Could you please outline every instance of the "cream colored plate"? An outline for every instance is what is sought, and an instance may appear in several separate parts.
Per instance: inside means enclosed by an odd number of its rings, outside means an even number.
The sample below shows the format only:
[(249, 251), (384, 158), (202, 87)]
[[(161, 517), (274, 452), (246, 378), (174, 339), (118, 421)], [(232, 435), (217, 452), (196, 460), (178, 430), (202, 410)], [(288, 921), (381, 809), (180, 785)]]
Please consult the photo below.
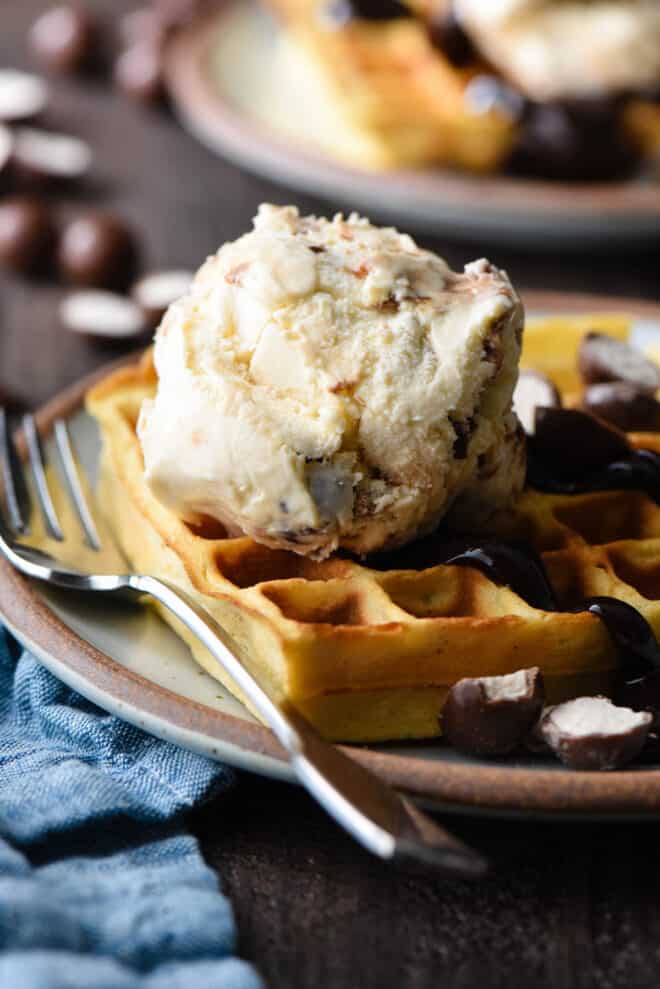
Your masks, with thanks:
[[(16, 636), (55, 674), (95, 703), (156, 735), (242, 768), (286, 780), (292, 776), (271, 733), (260, 725), (222, 687), (195, 664), (185, 646), (151, 610), (102, 597), (69, 595), (26, 582), (6, 565), (0, 563), (0, 612)], [(349, 752), (396, 785), (426, 802), (465, 812), (552, 815), (660, 815), (660, 769), (638, 768), (607, 774), (569, 772), (553, 761), (539, 761), (531, 757), (491, 762), (463, 757), (439, 742), (353, 747)], [(619, 311), (637, 314), (633, 338), (642, 343), (660, 339), (660, 305), (577, 296), (535, 294), (530, 297), (535, 313)], [(53, 401), (38, 417), (45, 434), (56, 415), (67, 416), (85, 468), (93, 479), (98, 463), (99, 440), (96, 425), (79, 407), (89, 382), (82, 382)]]
[[(554, 246), (566, 251), (584, 248), (616, 249), (621, 242), (660, 238), (660, 179), (592, 184), (531, 181), (501, 176), (476, 177), (435, 169), (373, 174), (344, 166), (331, 158), (332, 136), (337, 123), (330, 106), (320, 111), (319, 87), (312, 72), (279, 55), (276, 24), (251, 0), (226, 0), (213, 15), (184, 29), (170, 46), (166, 69), (170, 94), (185, 126), (209, 147), (239, 164), (278, 182), (329, 200), (335, 208), (360, 208), (373, 216), (440, 235), (461, 236), (547, 248)], [(310, 140), (307, 122), (322, 111), (326, 138), (322, 148)]]

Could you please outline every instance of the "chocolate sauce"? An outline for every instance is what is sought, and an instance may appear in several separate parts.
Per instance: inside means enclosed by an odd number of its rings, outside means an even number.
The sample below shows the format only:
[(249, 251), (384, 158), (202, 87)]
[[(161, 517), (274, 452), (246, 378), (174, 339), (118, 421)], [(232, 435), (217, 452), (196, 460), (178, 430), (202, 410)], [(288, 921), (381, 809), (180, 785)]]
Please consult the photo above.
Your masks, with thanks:
[(653, 451), (631, 447), (624, 433), (590, 414), (574, 409), (550, 408), (537, 408), (535, 416), (535, 434), (527, 437), (527, 483), (538, 490), (553, 493), (574, 494), (602, 490), (625, 489), (641, 490), (660, 504), (660, 456)]
[(494, 583), (508, 586), (533, 607), (548, 611), (557, 610), (557, 602), (545, 568), (539, 555), (530, 547), (522, 543), (501, 543), (493, 542), (477, 544), (467, 542), (462, 549), (449, 547), (446, 558), (440, 562), (450, 565), (473, 567), (481, 572)]
[(604, 466), (579, 476), (561, 476), (535, 451), (534, 442), (531, 438), (528, 442), (528, 458), (527, 483), (538, 490), (550, 493), (575, 494), (606, 490), (639, 490), (644, 492), (656, 502), (660, 504), (660, 456), (655, 452), (643, 449), (630, 451), (626, 456), (617, 458)]
[(604, 596), (595, 596), (586, 599), (571, 611), (578, 613), (586, 610), (600, 618), (620, 652), (624, 661), (623, 676), (625, 684), (636, 681), (643, 675), (660, 670), (660, 650), (653, 629), (639, 611), (632, 606), (615, 598)]
[(527, 100), (521, 122), (519, 134), (508, 163), (509, 170), (517, 174), (534, 175), (560, 181), (585, 180), (608, 180), (627, 176), (640, 162), (640, 153), (627, 133), (622, 121), (623, 101), (618, 97), (595, 97), (540, 103)]
[(453, 8), (453, 4), (449, 4), (448, 10), (431, 15), (428, 25), (428, 32), (431, 42), (445, 57), (451, 64), (458, 68), (464, 67), (475, 61), (477, 55), (472, 41), (462, 27)]

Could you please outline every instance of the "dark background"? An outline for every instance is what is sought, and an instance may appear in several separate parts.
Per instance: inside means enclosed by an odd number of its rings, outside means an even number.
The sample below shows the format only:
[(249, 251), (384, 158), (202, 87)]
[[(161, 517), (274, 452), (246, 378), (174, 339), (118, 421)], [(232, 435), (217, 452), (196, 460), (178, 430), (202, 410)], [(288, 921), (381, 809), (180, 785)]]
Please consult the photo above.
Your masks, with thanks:
[[(432, 989), (494, 989), (516, 985), (524, 989), (657, 989), (660, 981), (660, 826), (653, 823), (549, 823), (452, 818), (447, 823), (492, 859), (493, 875), (476, 885), (397, 875), (360, 851), (296, 788), (245, 776), (232, 796), (196, 814), (194, 824), (209, 862), (217, 868), (238, 915), (241, 954), (255, 962), (273, 989)], [(58, 207), (63, 218), (88, 204), (116, 209), (142, 233), (145, 267), (182, 266), (193, 268), (222, 242), (244, 232), (260, 201), (295, 202), (305, 211), (351, 210), (353, 203), (323, 204), (242, 173), (214, 157), (184, 134), (167, 112), (136, 107), (102, 80), (55, 81), (47, 124), (89, 139), (97, 156), (93, 179)], [(63, 290), (52, 282), (33, 283), (0, 276), (0, 384), (22, 393), (33, 406), (118, 353), (107, 346), (80, 339), (59, 329), (55, 310)], [(506, 243), (486, 246), (491, 260), (507, 268), (517, 287), (602, 292), (660, 299), (660, 249), (616, 249), (598, 256), (559, 252), (549, 257), (507, 248)], [(46, 6), (42, 0), (4, 0), (0, 14), (0, 65), (28, 66), (24, 34), (33, 17)], [(484, 245), (419, 238), (439, 250), (455, 266), (484, 253)], [(122, 0), (93, 3), (112, 25), (135, 4)]]

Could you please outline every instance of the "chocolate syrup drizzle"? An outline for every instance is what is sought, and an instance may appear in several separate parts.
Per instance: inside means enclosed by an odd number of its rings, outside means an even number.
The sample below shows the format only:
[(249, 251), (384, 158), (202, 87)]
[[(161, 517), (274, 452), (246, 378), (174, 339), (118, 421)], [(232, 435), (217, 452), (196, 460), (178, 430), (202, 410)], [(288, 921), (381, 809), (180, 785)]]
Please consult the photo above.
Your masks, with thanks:
[(538, 490), (550, 493), (576, 494), (604, 490), (630, 489), (643, 491), (657, 503), (660, 503), (660, 456), (653, 451), (642, 449), (631, 450), (624, 456), (615, 459), (591, 472), (575, 476), (559, 476), (556, 470), (547, 463), (536, 449), (534, 440), (531, 436), (528, 440), (528, 460), (527, 483)]

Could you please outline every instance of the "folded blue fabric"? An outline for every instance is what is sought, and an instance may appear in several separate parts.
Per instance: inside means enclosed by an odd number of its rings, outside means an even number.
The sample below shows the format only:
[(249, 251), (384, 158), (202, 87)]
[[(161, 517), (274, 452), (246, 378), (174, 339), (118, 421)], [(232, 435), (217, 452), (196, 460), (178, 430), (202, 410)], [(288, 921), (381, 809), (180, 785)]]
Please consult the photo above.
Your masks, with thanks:
[(196, 840), (186, 832), (182, 816), (191, 807), (231, 786), (232, 772), (217, 763), (154, 738), (104, 712), (55, 679), (0, 628), (0, 987), (29, 989), (257, 989), (263, 985), (253, 968), (234, 957), (236, 932), (230, 904), (220, 892), (215, 874), (204, 864)]

